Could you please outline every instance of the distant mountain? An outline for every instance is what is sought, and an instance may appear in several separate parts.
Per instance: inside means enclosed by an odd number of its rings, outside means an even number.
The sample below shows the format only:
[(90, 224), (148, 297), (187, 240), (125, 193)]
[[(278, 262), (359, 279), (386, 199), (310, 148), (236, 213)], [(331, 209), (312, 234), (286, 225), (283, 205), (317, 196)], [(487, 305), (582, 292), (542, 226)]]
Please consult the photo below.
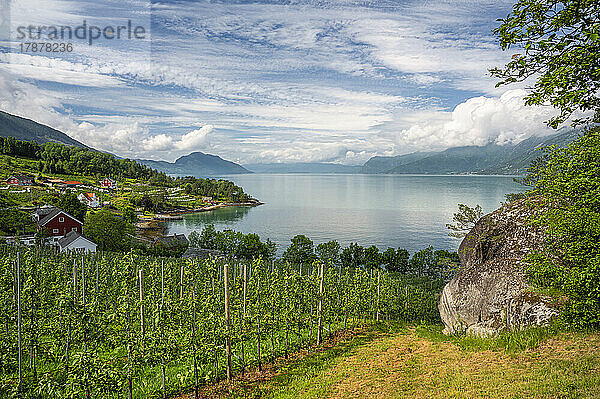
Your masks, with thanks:
[(570, 143), (579, 137), (583, 133), (579, 130), (567, 130), (551, 136), (541, 137), (533, 137), (523, 141), (515, 146), (506, 159), (495, 165), (481, 171), (481, 174), (524, 174), (533, 161), (543, 155), (542, 148), (553, 145), (559, 148), (565, 147)]
[(376, 156), (371, 158), (365, 163), (361, 169), (362, 173), (385, 173), (396, 167), (414, 162), (426, 158), (435, 152), (416, 152), (414, 153), (391, 157)]
[(563, 147), (581, 135), (578, 130), (564, 129), (553, 135), (541, 137), (531, 137), (515, 145), (505, 145), (489, 144), (485, 146), (467, 146), (450, 148), (441, 152), (427, 153), (414, 153), (396, 157), (372, 157), (363, 167), (363, 172), (368, 173), (414, 174), (500, 174), (519, 175), (524, 174), (532, 161), (542, 155), (541, 148), (551, 145)]
[(505, 146), (501, 146), (496, 144), (489, 144), (483, 147), (473, 146), (455, 147), (429, 156), (416, 161), (394, 167), (386, 172), (393, 174), (452, 174), (475, 173), (497, 163), (500, 160), (504, 159)]
[(216, 175), (236, 174), (253, 173), (240, 165), (230, 161), (225, 160), (215, 155), (206, 154), (201, 152), (195, 152), (188, 155), (180, 157), (173, 163), (164, 161), (142, 160), (136, 160), (140, 163), (168, 174), (179, 175), (189, 175), (197, 177)]
[(29, 141), (34, 141), (40, 144), (51, 142), (90, 149), (80, 142), (53, 128), (38, 123), (31, 120), (0, 111), (0, 136), (7, 137), (12, 137), (20, 140)]
[(266, 164), (253, 164), (245, 165), (246, 168), (256, 173), (272, 174), (311, 173), (328, 173), (351, 174), (360, 173), (362, 168), (360, 165), (354, 166), (345, 165), (330, 163), (268, 163)]

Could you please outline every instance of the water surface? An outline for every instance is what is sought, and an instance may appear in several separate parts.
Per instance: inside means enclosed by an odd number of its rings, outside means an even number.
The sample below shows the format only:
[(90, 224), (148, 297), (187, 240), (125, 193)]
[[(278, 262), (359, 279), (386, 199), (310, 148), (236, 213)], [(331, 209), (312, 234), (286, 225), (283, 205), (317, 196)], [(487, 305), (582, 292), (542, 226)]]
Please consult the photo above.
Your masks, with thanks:
[(223, 175), (266, 204), (250, 208), (222, 208), (214, 211), (184, 216), (183, 220), (171, 221), (168, 226), (168, 233), (189, 233), (211, 223), (219, 230), (232, 229), (246, 233), (255, 232), (263, 239), (269, 238), (277, 243), (280, 254), (289, 244), (290, 238), (297, 234), (305, 234), (316, 243), (336, 239), (343, 247), (355, 241), (364, 246), (375, 244), (382, 250), (388, 247), (401, 247), (413, 252), (430, 245), (438, 249), (456, 249), (460, 241), (449, 236), (445, 224), (451, 222), (453, 213), (457, 211), (457, 203), (463, 203), (472, 206), (479, 204), (486, 213), (496, 209), (504, 199), (505, 194), (522, 190), (522, 186), (514, 182), (512, 177), (497, 176), (364, 175), (271, 174)]

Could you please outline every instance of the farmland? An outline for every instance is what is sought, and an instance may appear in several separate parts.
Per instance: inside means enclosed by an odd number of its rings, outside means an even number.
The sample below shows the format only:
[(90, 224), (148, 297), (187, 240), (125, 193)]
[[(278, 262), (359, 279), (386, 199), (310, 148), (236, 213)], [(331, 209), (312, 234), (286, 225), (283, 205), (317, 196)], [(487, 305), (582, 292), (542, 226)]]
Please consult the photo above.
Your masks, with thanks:
[(438, 322), (437, 293), (441, 286), (440, 281), (360, 268), (342, 268), (317, 262), (300, 266), (256, 260), (252, 262), (234, 262), (147, 257), (131, 252), (124, 254), (101, 253), (83, 256), (57, 254), (48, 250), (30, 250), (18, 252), (8, 247), (0, 247), (0, 342), (2, 358), (0, 374), (0, 396), (32, 398), (81, 397), (161, 397), (192, 390), (204, 383), (234, 374), (318, 343), (336, 331), (381, 320), (400, 320), (412, 322)]

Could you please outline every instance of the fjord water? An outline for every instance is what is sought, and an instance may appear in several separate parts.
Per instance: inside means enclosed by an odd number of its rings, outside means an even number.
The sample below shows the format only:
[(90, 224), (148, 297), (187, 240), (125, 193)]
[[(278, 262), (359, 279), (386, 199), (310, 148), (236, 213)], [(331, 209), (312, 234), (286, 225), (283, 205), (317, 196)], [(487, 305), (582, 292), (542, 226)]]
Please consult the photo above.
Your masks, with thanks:
[(401, 247), (413, 252), (431, 245), (436, 249), (457, 249), (460, 241), (449, 236), (445, 224), (450, 222), (459, 202), (471, 206), (480, 205), (485, 213), (491, 212), (499, 206), (507, 193), (523, 191), (523, 187), (507, 176), (472, 176), (458, 175), (448, 176), (412, 175), (266, 174), (245, 174), (222, 177), (233, 181), (251, 195), (266, 204), (256, 207), (233, 207), (184, 216), (183, 220), (169, 221), (168, 234), (189, 233), (195, 230), (200, 231), (204, 225), (212, 223), (218, 230), (231, 229), (246, 233), (255, 232), (263, 239), (269, 238), (278, 244), (279, 255), (288, 246), (291, 238), (297, 234), (306, 234), (315, 244), (336, 239), (343, 247), (354, 241), (364, 246), (375, 244), (383, 251), (388, 247)]

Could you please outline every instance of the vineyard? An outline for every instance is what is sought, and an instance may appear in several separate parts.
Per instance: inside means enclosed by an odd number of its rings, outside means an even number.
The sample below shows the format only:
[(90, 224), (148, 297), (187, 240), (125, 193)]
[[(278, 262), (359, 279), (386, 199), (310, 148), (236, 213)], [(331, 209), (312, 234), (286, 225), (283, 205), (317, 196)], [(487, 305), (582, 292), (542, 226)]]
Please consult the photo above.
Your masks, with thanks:
[(64, 255), (44, 250), (17, 251), (3, 246), (0, 250), (0, 397), (43, 398), (128, 398), (166, 397), (182, 391), (191, 391), (206, 382), (227, 377), (302, 348), (317, 344), (334, 332), (361, 324), (393, 319), (414, 322), (434, 322), (438, 320), (437, 303), (440, 282), (360, 268), (353, 269), (317, 263), (301, 267), (269, 262), (234, 262), (145, 257), (132, 253), (124, 254)]

